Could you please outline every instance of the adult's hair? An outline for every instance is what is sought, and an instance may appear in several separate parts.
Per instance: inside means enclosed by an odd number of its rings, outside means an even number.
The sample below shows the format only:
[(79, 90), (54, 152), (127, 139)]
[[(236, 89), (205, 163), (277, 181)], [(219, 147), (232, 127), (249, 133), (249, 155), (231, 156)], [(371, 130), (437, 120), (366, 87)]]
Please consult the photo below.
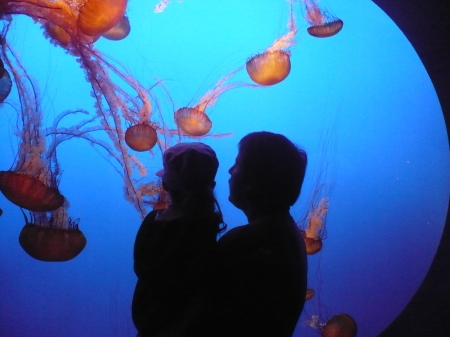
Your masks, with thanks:
[(267, 207), (288, 208), (294, 204), (299, 196), (303, 182), (307, 163), (307, 155), (305, 151), (299, 148), (287, 138), (282, 135), (264, 131), (247, 134), (239, 143), (239, 168), (241, 173), (250, 187), (249, 196), (253, 204), (262, 207)]

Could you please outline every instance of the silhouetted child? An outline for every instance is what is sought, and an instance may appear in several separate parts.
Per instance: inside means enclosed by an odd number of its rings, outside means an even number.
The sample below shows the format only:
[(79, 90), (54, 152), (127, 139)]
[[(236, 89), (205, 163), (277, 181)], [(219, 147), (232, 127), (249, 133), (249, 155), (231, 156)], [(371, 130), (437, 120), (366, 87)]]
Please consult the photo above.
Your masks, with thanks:
[(218, 163), (215, 152), (205, 143), (179, 143), (165, 151), (163, 157), (163, 169), (157, 173), (162, 179), (163, 187), (170, 194), (171, 203), (166, 209), (153, 211), (146, 216), (137, 234), (134, 249), (134, 269), (138, 278), (132, 304), (132, 317), (140, 337), (163, 336), (182, 336), (191, 322), (196, 322), (196, 308), (209, 294), (214, 282), (215, 250), (217, 234), (225, 229), (221, 213), (213, 193)]

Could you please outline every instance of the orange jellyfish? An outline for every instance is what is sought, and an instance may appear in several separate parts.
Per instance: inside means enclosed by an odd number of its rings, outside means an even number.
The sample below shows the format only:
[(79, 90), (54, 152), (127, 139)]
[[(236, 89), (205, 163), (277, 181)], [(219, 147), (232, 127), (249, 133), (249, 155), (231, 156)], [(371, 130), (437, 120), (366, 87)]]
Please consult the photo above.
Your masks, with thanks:
[(186, 135), (198, 137), (205, 136), (210, 130), (212, 126), (212, 122), (205, 112), (206, 108), (212, 106), (216, 102), (220, 95), (229, 90), (241, 86), (248, 86), (250, 85), (242, 82), (225, 83), (226, 81), (240, 71), (244, 67), (239, 67), (223, 77), (218, 81), (215, 87), (207, 92), (200, 100), (198, 104), (193, 107), (184, 107), (175, 111), (174, 116), (175, 121), (179, 129)]
[(25, 215), (26, 224), (21, 231), (19, 238), (19, 243), (26, 253), (37, 260), (52, 262), (60, 262), (70, 260), (79, 255), (86, 245), (86, 239), (84, 235), (78, 228), (79, 219), (74, 220), (67, 216), (67, 205), (49, 213), (38, 213), (30, 212), (31, 218), (30, 223)]
[(163, 189), (161, 178), (156, 182), (150, 182), (141, 186), (140, 188), (140, 192), (146, 192), (142, 194), (148, 195), (146, 202), (152, 206), (153, 210), (165, 209), (169, 206), (170, 202), (170, 197), (168, 193)]
[(327, 213), (328, 211), (328, 197), (323, 197), (325, 198), (320, 199), (318, 203), (313, 203), (311, 210), (307, 217), (306, 222), (306, 227), (302, 231), (302, 235), (305, 241), (307, 254), (311, 255), (315, 254), (321, 250), (322, 246), (322, 240), (325, 235), (325, 226), (324, 228)]
[(43, 212), (55, 210), (64, 204), (64, 197), (56, 187), (50, 186), (30, 174), (24, 173), (19, 173), (12, 171), (0, 171), (0, 190), (8, 200), (22, 208), (37, 212)]
[(62, 28), (48, 21), (45, 25), (45, 29), (49, 36), (56, 41), (63, 47), (67, 47), (70, 43), (71, 39), (70, 35)]
[(57, 26), (70, 36), (75, 41), (85, 43), (91, 43), (99, 36), (112, 28), (121, 20), (125, 13), (127, 5), (127, 0), (87, 0), (83, 1), (75, 0), (56, 0), (52, 1), (44, 0), (4, 0), (0, 5), (0, 10), (5, 14), (23, 14), (31, 17), (45, 24), (49, 23)]
[(333, 316), (322, 328), (321, 335), (323, 337), (355, 337), (357, 332), (357, 327), (356, 323), (352, 317), (347, 314), (341, 314)]
[(129, 20), (127, 16), (123, 16), (121, 20), (114, 26), (110, 29), (101, 35), (105, 38), (111, 40), (121, 40), (126, 38), (129, 34), (131, 30), (131, 28)]
[(188, 107), (184, 107), (177, 110), (174, 115), (175, 121), (178, 127), (185, 133), (191, 136), (203, 136), (207, 134), (210, 130), (212, 126), (212, 123), (208, 116), (202, 111), (195, 107), (190, 108)]
[[(46, 153), (45, 134), (42, 129), (42, 121), (43, 117), (37, 98), (37, 94), (34, 90), (34, 86), (25, 70), (19, 63), (14, 68), (8, 57), (7, 50), (15, 57), (5, 40), (1, 48), (2, 57), (13, 75), (14, 81), (17, 86), (21, 106), (19, 119), (22, 124), (21, 136), (16, 163), (14, 170), (0, 171), (0, 190), (8, 200), (22, 208), (37, 212), (42, 212), (55, 210), (63, 204), (65, 199), (59, 191), (57, 185), (59, 181), (57, 161), (54, 152), (51, 156)], [(51, 169), (52, 167), (56, 168), (56, 174)]]
[(334, 16), (327, 10), (318, 6), (317, 0), (303, 0), (305, 5), (306, 11), (305, 17), (309, 25), (307, 32), (312, 36), (320, 38), (330, 37), (337, 34), (341, 30), (343, 26), (343, 21), (340, 19)]
[(251, 57), (246, 63), (246, 69), (251, 79), (256, 83), (264, 86), (268, 86), (276, 84), (284, 80), (289, 75), (291, 68), (290, 57), (290, 53), (287, 48), (295, 44), (294, 38), (296, 33), (295, 20), (292, 8), (292, 2), (291, 0), (290, 15), (287, 26), (289, 30), (289, 32), (276, 40), (273, 44), (262, 53)]
[(147, 151), (151, 149), (156, 145), (157, 139), (156, 126), (152, 125), (149, 122), (144, 124), (138, 124), (131, 126), (126, 130), (125, 135), (125, 141), (130, 148), (136, 151), (140, 152)]
[(305, 301), (307, 301), (311, 299), (315, 294), (315, 293), (314, 289), (312, 289), (308, 288), (306, 292)]
[(88, 0), (79, 9), (78, 27), (87, 35), (94, 36), (102, 34), (114, 27), (123, 17), (127, 6), (127, 0)]

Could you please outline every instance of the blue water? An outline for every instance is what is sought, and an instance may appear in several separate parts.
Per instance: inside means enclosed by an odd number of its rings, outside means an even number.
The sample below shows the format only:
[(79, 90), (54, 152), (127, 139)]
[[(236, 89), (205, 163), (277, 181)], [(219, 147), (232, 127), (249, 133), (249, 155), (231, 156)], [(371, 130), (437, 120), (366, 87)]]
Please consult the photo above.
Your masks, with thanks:
[[(212, 133), (231, 134), (227, 137), (202, 139), (216, 149), (220, 162), (216, 192), (229, 228), (246, 223), (245, 216), (228, 202), (228, 168), (233, 164), (239, 139), (248, 132), (262, 130), (283, 133), (309, 153), (309, 165), (301, 197), (291, 211), (298, 221), (306, 215), (312, 193), (323, 182), (330, 199), (323, 251), (310, 258), (309, 284), (318, 293), (306, 306), (294, 336), (317, 336), (317, 331), (302, 324), (316, 314), (324, 321), (335, 314), (348, 313), (357, 321), (359, 336), (376, 337), (401, 312), (424, 278), (437, 248), (447, 212), (449, 189), (449, 149), (443, 116), (433, 85), (412, 46), (394, 23), (370, 1), (329, 0), (325, 3), (345, 22), (342, 31), (334, 37), (319, 40), (308, 35), (301, 5), (294, 5), (297, 28), (296, 44), (291, 49), (292, 70), (287, 79), (277, 85), (265, 88), (241, 87), (224, 93), (207, 112), (213, 123)], [(141, 220), (138, 212), (123, 196), (123, 182), (102, 151), (78, 138), (62, 144), (57, 156), (64, 171), (59, 188), (70, 202), (70, 216), (81, 219), (80, 226), (88, 241), (85, 250), (73, 260), (62, 263), (39, 262), (28, 256), (17, 243), (24, 221), (20, 209), (0, 195), (0, 207), (4, 212), (0, 220), (0, 337), (136, 336), (130, 315), (130, 303), (136, 279), (132, 269), (132, 246)], [(173, 127), (172, 110), (194, 103), (224, 75), (245, 63), (247, 58), (265, 50), (275, 39), (287, 32), (289, 5), (287, 1), (197, 0), (171, 1), (163, 13), (155, 14), (153, 8), (157, 1), (130, 1), (127, 12), (133, 30), (124, 41), (98, 40), (94, 47), (123, 64), (147, 88), (162, 78), (166, 90), (153, 90), (166, 123)], [(43, 37), (42, 30), (27, 17), (17, 16), (7, 39), (17, 51), (24, 66), (39, 85), (46, 124), (50, 125), (55, 116), (67, 109), (94, 109), (90, 85), (75, 58)], [(0, 108), (0, 170), (8, 170), (14, 162), (18, 139), (15, 133), (16, 111), (5, 103)], [(155, 149), (153, 156), (139, 155), (151, 175), (161, 167), (161, 153)], [(250, 81), (244, 70), (235, 80)], [(8, 99), (13, 105), (18, 99), (14, 91)]]

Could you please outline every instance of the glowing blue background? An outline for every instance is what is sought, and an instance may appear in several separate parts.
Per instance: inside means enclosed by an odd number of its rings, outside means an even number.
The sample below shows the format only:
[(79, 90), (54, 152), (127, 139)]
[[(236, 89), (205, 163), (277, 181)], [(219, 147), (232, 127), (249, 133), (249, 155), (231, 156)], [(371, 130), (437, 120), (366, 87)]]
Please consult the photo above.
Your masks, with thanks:
[[(424, 278), (436, 250), (447, 212), (449, 159), (446, 131), (438, 100), (425, 70), (410, 44), (390, 19), (370, 1), (328, 1), (329, 6), (345, 23), (342, 32), (328, 40), (309, 37), (299, 6), (295, 7), (298, 28), (297, 43), (292, 49), (292, 72), (286, 80), (275, 86), (262, 89), (240, 88), (225, 93), (209, 112), (214, 125), (212, 132), (234, 132), (231, 137), (204, 140), (216, 149), (221, 163), (216, 193), (230, 227), (245, 223), (245, 217), (228, 203), (227, 169), (233, 164), (238, 140), (249, 131), (265, 130), (283, 133), (308, 151), (310, 164), (301, 198), (292, 211), (297, 220), (303, 217), (324, 155), (330, 173), (326, 182), (333, 184), (324, 248), (319, 255), (310, 258), (309, 282), (321, 294), (307, 304), (300, 323), (320, 312), (324, 320), (334, 314), (349, 313), (358, 323), (359, 336), (376, 336), (399, 314)], [(78, 258), (65, 263), (46, 263), (35, 261), (23, 252), (17, 241), (23, 222), (21, 211), (0, 195), (0, 207), (5, 211), (0, 220), (0, 336), (135, 336), (129, 308), (135, 280), (132, 270), (132, 247), (140, 219), (134, 208), (123, 199), (122, 181), (112, 167), (86, 142), (76, 140), (62, 145), (58, 155), (64, 171), (60, 188), (71, 203), (70, 215), (81, 218), (80, 227), (88, 239), (88, 245)], [(181, 3), (173, 1), (162, 14), (153, 14), (154, 1), (131, 1), (127, 10), (133, 31), (125, 41), (115, 42), (100, 39), (95, 47), (121, 61), (143, 83), (149, 86), (157, 79), (164, 79), (176, 108), (195, 102), (222, 76), (243, 63), (249, 56), (261, 52), (286, 31), (289, 4), (284, 1), (214, 1), (186, 0)], [(45, 40), (40, 29), (29, 18), (14, 17), (15, 27), (7, 38), (19, 52), (30, 74), (38, 80), (48, 124), (63, 110), (81, 108), (92, 110), (91, 89), (74, 58)], [(0, 118), (0, 169), (7, 170), (13, 162), (17, 140), (13, 133), (15, 113), (2, 107)], [(161, 165), (158, 152), (155, 157), (145, 159), (151, 175)], [(173, 111), (170, 102), (158, 91), (158, 95), (168, 121)], [(315, 336), (316, 330), (298, 325), (296, 336)], [(330, 143), (323, 141), (328, 130), (331, 134)], [(244, 71), (239, 78), (247, 79)]]

